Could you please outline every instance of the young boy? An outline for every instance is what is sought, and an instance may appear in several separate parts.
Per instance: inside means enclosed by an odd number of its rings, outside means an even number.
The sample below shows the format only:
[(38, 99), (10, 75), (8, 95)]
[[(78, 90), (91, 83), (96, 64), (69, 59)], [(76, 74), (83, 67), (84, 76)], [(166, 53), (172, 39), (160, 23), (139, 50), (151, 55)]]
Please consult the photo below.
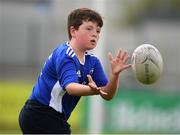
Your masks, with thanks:
[(130, 64), (126, 64), (129, 57), (127, 53), (120, 49), (118, 52), (116, 57), (114, 58), (111, 53), (108, 54), (111, 67), (111, 73), (108, 81), (100, 62), (97, 57), (87, 52), (87, 51), (95, 48), (96, 47), (103, 22), (101, 17), (99, 13), (90, 9), (84, 8), (80, 8), (71, 12), (68, 17), (68, 24), (69, 42), (64, 43), (59, 45), (52, 53), (48, 58), (45, 63), (39, 76), (34, 87), (31, 95), (22, 109), (20, 113), (19, 120), (20, 127), (23, 133), (60, 133), (69, 134), (71, 133), (70, 126), (67, 121), (79, 100), (81, 96), (95, 95), (99, 95), (106, 100), (112, 99), (116, 92), (118, 86), (119, 80), (119, 74), (124, 70), (132, 66)]

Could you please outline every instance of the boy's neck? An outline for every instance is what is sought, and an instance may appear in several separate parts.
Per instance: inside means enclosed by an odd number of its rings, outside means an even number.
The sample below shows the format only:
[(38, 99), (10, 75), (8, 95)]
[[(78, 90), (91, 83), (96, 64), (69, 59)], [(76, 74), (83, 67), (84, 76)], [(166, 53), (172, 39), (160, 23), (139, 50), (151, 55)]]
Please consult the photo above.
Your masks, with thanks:
[(85, 58), (84, 60), (85, 52), (87, 52), (83, 50), (79, 47), (78, 46), (75, 42), (70, 41), (69, 43), (76, 55), (80, 62), (81, 61), (83, 63), (85, 62)]

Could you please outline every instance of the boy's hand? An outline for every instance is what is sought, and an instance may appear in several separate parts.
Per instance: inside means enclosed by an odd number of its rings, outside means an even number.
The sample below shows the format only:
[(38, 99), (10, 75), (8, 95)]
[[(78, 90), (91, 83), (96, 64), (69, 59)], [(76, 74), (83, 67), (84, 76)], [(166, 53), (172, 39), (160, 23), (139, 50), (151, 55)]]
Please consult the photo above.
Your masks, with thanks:
[(90, 75), (87, 75), (89, 83), (88, 82), (88, 86), (96, 93), (94, 94), (98, 94), (107, 95), (107, 93), (101, 90), (101, 87), (97, 87), (96, 83), (95, 83)]
[(132, 66), (130, 65), (132, 64), (126, 64), (129, 58), (129, 56), (125, 50), (124, 52), (121, 48), (118, 52), (116, 57), (114, 59), (111, 53), (109, 51), (108, 58), (109, 56), (109, 60), (111, 64), (112, 73), (116, 75), (119, 75), (120, 72)]

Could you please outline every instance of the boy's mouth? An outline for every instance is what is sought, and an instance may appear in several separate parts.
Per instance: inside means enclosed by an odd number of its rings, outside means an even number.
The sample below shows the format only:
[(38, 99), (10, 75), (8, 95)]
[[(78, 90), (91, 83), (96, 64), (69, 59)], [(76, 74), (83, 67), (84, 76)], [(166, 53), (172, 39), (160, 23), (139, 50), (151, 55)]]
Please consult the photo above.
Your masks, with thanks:
[(95, 44), (96, 42), (96, 40), (90, 40), (91, 43)]

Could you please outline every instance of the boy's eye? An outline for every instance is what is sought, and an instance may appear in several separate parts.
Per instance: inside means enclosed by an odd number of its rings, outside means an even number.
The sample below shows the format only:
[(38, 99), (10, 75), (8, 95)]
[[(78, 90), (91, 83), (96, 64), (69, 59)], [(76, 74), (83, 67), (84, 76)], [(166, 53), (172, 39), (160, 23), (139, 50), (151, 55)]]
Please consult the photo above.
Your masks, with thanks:
[(92, 28), (87, 28), (87, 30), (92, 30)]
[(97, 30), (97, 33), (100, 33), (100, 30)]

